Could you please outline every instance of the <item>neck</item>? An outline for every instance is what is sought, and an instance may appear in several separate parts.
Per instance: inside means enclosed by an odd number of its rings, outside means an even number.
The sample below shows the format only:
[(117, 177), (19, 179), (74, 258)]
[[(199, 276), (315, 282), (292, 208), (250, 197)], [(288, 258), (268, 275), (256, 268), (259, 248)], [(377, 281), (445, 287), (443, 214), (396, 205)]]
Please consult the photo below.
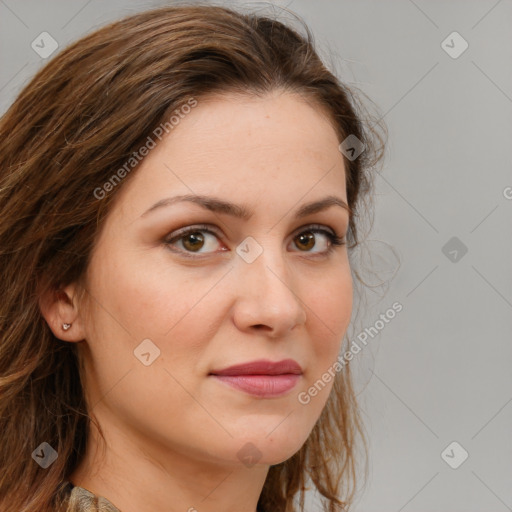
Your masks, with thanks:
[(106, 443), (104, 448), (95, 426), (91, 423), (87, 451), (84, 458), (69, 479), (76, 486), (83, 487), (95, 494), (104, 497), (123, 512), (219, 512), (256, 512), (259, 498), (269, 469), (269, 465), (255, 465), (249, 468), (240, 463), (205, 458), (204, 454), (180, 452), (179, 447), (164, 447), (135, 434), (129, 436), (109, 423), (109, 429), (102, 428)]

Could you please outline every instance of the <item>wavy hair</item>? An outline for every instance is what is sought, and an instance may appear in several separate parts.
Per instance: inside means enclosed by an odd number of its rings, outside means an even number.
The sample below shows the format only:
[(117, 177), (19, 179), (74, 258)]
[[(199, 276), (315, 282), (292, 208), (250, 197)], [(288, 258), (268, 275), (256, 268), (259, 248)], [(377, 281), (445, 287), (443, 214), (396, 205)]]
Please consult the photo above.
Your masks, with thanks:
[[(75, 343), (64, 343), (55, 337), (40, 312), (39, 297), (48, 291), (55, 293), (71, 282), (83, 283), (92, 248), (116, 196), (136, 171), (137, 167), (99, 200), (95, 193), (145, 142), (149, 135), (189, 99), (228, 92), (261, 95), (277, 89), (296, 93), (322, 110), (332, 123), (341, 143), (348, 135), (355, 135), (366, 147), (356, 160), (345, 157), (347, 197), (351, 212), (348, 236), (349, 250), (358, 244), (359, 212), (372, 187), (372, 168), (383, 156), (384, 140), (378, 129), (366, 122), (359, 98), (324, 65), (315, 48), (312, 34), (302, 21), (304, 33), (270, 15), (250, 13), (213, 5), (192, 4), (166, 7), (135, 14), (90, 33), (56, 55), (27, 84), (0, 120), (0, 365), (0, 509), (4, 512), (53, 512), (62, 506), (64, 483), (85, 454), (91, 420), (82, 386), (82, 369)], [(304, 492), (311, 481), (329, 512), (348, 510), (356, 491), (358, 437), (364, 444), (367, 464), (367, 443), (348, 364), (337, 376), (325, 407), (303, 447), (285, 462), (270, 467), (258, 504), (258, 510), (294, 512), (298, 495), (300, 511), (304, 509)], [(45, 470), (32, 460), (32, 452), (44, 441), (57, 450), (58, 458)]]

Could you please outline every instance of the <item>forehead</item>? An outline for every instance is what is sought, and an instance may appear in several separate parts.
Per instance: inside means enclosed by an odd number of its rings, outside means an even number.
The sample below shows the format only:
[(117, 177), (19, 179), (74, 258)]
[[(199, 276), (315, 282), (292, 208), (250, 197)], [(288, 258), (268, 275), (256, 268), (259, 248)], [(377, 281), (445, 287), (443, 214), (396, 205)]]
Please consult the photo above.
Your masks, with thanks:
[(248, 152), (257, 152), (258, 157), (263, 160), (266, 155), (273, 156), (279, 147), (286, 151), (288, 160), (292, 157), (291, 153), (302, 154), (308, 152), (324, 153), (332, 144), (335, 154), (339, 143), (332, 124), (322, 108), (314, 101), (297, 94), (293, 94), (280, 91), (274, 91), (262, 97), (251, 95), (217, 95), (198, 100), (198, 104), (180, 123), (168, 138), (169, 146), (181, 144), (194, 145), (195, 153), (188, 156), (199, 156), (204, 152), (208, 152), (215, 157), (215, 150), (235, 156)]
[(338, 147), (339, 141), (330, 120), (315, 103), (295, 94), (276, 92), (262, 97), (243, 95), (223, 95), (197, 99), (197, 103), (149, 153), (139, 166), (123, 193), (130, 204), (130, 209), (141, 213), (149, 207), (148, 203), (173, 194), (209, 194), (232, 199), (242, 197), (251, 202), (252, 197), (256, 209), (262, 207), (265, 202), (295, 203), (307, 193), (311, 199), (331, 191), (346, 199), (344, 162)]

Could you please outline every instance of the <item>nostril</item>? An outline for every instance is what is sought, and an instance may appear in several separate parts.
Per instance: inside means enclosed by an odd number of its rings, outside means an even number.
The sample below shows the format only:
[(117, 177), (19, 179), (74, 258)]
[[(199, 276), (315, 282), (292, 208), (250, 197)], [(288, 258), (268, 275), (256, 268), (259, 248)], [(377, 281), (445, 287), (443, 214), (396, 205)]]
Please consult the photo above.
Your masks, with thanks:
[(254, 328), (259, 330), (266, 329), (270, 329), (269, 327), (263, 324), (258, 324), (253, 326)]

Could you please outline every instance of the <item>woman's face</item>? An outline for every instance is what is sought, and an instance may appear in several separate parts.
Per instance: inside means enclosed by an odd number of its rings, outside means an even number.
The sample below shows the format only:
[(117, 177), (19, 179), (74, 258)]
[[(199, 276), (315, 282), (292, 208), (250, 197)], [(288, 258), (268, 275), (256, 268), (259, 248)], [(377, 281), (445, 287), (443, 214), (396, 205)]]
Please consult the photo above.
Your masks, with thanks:
[[(173, 453), (209, 462), (276, 464), (292, 456), (305, 442), (326, 403), (332, 380), (305, 405), (298, 399), (335, 363), (352, 311), (352, 283), (346, 246), (330, 245), (329, 232), (344, 238), (350, 216), (345, 208), (331, 201), (328, 207), (304, 209), (306, 205), (334, 197), (346, 203), (345, 170), (335, 131), (317, 107), (290, 93), (276, 93), (263, 97), (224, 95), (201, 100), (144, 159), (121, 192), (104, 225), (88, 268), (87, 285), (90, 319), (83, 326), (87, 394), (92, 414), (113, 435), (137, 441), (155, 454)], [(301, 369), (277, 368), (281, 375), (261, 375), (263, 368), (248, 369), (244, 378), (237, 369), (228, 376), (219, 376), (221, 369), (261, 360), (271, 361), (294, 360)]]

